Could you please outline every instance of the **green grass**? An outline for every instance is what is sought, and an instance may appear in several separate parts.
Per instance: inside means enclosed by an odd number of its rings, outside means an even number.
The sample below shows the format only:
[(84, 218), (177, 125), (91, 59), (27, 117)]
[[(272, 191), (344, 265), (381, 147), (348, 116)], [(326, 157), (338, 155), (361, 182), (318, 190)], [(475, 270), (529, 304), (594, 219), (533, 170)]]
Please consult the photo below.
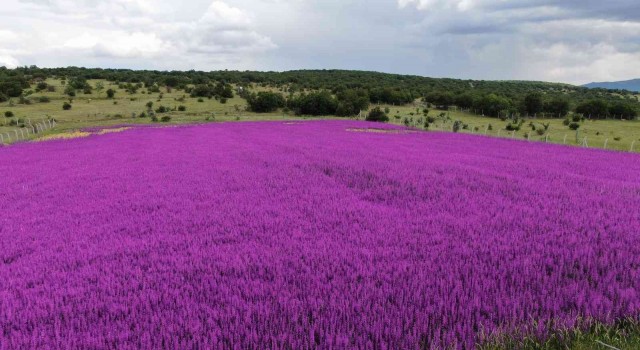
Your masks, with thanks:
[[(530, 133), (529, 140), (534, 141), (564, 144), (566, 135), (566, 145), (580, 146), (586, 136), (588, 147), (597, 148), (604, 148), (606, 142), (606, 148), (623, 151), (629, 151), (634, 140), (634, 152), (640, 152), (640, 121), (600, 120), (588, 120), (583, 122), (578, 132), (570, 130), (568, 126), (563, 125), (563, 119), (526, 119), (520, 130), (514, 133), (505, 129), (509, 122), (496, 118), (484, 117), (460, 111), (443, 111), (430, 109), (429, 116), (435, 117), (442, 113), (446, 113), (451, 120), (446, 122), (442, 121), (437, 121), (428, 128), (432, 130), (442, 130), (451, 131), (454, 120), (459, 120), (464, 124), (468, 124), (468, 129), (461, 129), (460, 132), (467, 133), (485, 134), (485, 129), (487, 135), (521, 139), (527, 139), (526, 133)], [(389, 115), (392, 123), (403, 124), (404, 118), (413, 118), (414, 122), (423, 115), (416, 111), (417, 106), (380, 106), (390, 110)], [(549, 129), (541, 136), (528, 125), (534, 123), (537, 129), (543, 129), (543, 124), (549, 124)], [(492, 126), (490, 130), (486, 130), (488, 126)], [(395, 119), (396, 114), (401, 119)], [(409, 113), (414, 113), (413, 117)]]
[[(4, 111), (12, 111), (15, 115), (14, 119), (21, 118), (35, 122), (52, 116), (57, 122), (57, 127), (44, 134), (68, 132), (86, 127), (109, 126), (121, 124), (152, 124), (151, 117), (141, 118), (136, 117), (147, 110), (146, 104), (152, 101), (154, 110), (161, 105), (173, 111), (163, 114), (158, 114), (158, 118), (166, 115), (171, 117), (170, 124), (175, 124), (214, 121), (257, 120), (285, 120), (301, 118), (283, 112), (259, 114), (246, 111), (247, 104), (245, 100), (236, 96), (224, 104), (214, 99), (205, 99), (192, 98), (183, 91), (175, 90), (168, 92), (163, 87), (161, 99), (159, 93), (146, 94), (146, 89), (142, 88), (135, 94), (129, 94), (114, 83), (103, 81), (105, 89), (99, 95), (97, 91), (87, 95), (79, 91), (73, 101), (71, 110), (63, 111), (62, 104), (69, 101), (69, 97), (64, 94), (64, 87), (59, 79), (48, 79), (47, 83), (55, 87), (57, 91), (36, 93), (27, 97), (32, 104), (18, 104), (18, 98), (8, 102), (0, 103), (0, 133), (10, 132), (13, 138), (16, 126), (8, 126), (10, 119), (4, 118)], [(428, 115), (434, 117), (445, 112), (451, 121), (439, 121), (430, 126), (430, 130), (450, 130), (455, 119), (469, 126), (459, 132), (487, 134), (491, 136), (510, 137), (525, 139), (528, 131), (530, 141), (564, 143), (566, 136), (566, 143), (570, 145), (580, 145), (586, 136), (588, 147), (604, 148), (606, 141), (608, 149), (629, 151), (634, 140), (634, 151), (640, 152), (640, 121), (597, 120), (584, 122), (577, 135), (558, 119), (528, 119), (520, 131), (513, 133), (504, 130), (508, 122), (493, 118), (484, 117), (458, 111), (442, 111), (431, 109)], [(380, 106), (388, 108), (392, 124), (403, 124), (404, 118), (413, 118), (415, 123), (422, 115), (421, 107), (417, 104), (404, 106)], [(548, 122), (550, 129), (543, 135), (539, 135), (527, 125), (533, 122), (538, 129)], [(116, 90), (115, 99), (108, 99), (105, 91), (110, 88)], [(40, 96), (47, 96), (51, 102), (43, 103), (37, 101)], [(173, 110), (182, 105), (186, 107), (186, 111), (182, 112)], [(271, 90), (273, 88), (257, 86), (257, 90)], [(94, 87), (99, 80), (91, 80), (90, 84)]]
[(610, 349), (633, 350), (640, 349), (640, 322), (636, 319), (630, 318), (622, 321), (613, 326), (609, 326), (598, 323), (591, 325), (585, 329), (581, 330), (577, 329), (558, 332), (554, 332), (545, 342), (541, 342), (535, 339), (524, 337), (511, 337), (507, 336), (478, 346), (478, 349), (483, 350), (519, 349), (526, 350), (554, 350), (559, 349), (573, 350)]

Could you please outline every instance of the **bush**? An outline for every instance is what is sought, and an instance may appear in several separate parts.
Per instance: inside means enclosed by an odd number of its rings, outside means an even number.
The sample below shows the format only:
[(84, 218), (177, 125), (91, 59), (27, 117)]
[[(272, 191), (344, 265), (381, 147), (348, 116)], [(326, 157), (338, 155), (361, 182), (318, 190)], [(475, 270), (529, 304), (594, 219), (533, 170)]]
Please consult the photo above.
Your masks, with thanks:
[(463, 129), (463, 123), (461, 121), (457, 120), (453, 122), (453, 132), (459, 132), (462, 127)]
[(202, 103), (204, 102), (204, 99), (202, 98), (198, 98), (197, 102)]
[(389, 121), (389, 117), (387, 115), (380, 107), (376, 107), (369, 112), (365, 120), (367, 121), (380, 122), (387, 122)]
[(254, 112), (259, 113), (267, 113), (275, 111), (279, 108), (285, 107), (285, 100), (282, 94), (278, 93), (270, 92), (260, 92), (257, 94), (252, 94), (248, 96), (247, 101), (249, 105), (249, 109)]
[(171, 119), (171, 117), (169, 116), (164, 116), (161, 118), (161, 122), (169, 122)]
[(110, 99), (114, 98), (116, 91), (110, 88), (106, 92), (108, 98)]
[(6, 111), (4, 115), (5, 115), (6, 118), (10, 118), (14, 117), (14, 113), (11, 111)]
[(73, 107), (72, 106), (70, 103), (66, 102), (63, 105), (63, 110), (69, 110)]
[(168, 112), (168, 108), (164, 106), (160, 105), (156, 110), (156, 113), (164, 113)]
[(569, 124), (569, 128), (572, 130), (578, 130), (580, 128), (580, 124), (575, 122), (573, 122)]
[(45, 96), (42, 96), (38, 98), (38, 101), (41, 103), (49, 103), (51, 101), (49, 97)]
[(186, 111), (186, 106), (182, 105), (181, 104), (178, 108), (178, 112), (179, 111), (183, 112)]
[(333, 97), (329, 91), (324, 90), (324, 91), (315, 92), (300, 96), (289, 101), (291, 107), (296, 110), (296, 114), (320, 116), (321, 115), (335, 115), (338, 107), (338, 101)]

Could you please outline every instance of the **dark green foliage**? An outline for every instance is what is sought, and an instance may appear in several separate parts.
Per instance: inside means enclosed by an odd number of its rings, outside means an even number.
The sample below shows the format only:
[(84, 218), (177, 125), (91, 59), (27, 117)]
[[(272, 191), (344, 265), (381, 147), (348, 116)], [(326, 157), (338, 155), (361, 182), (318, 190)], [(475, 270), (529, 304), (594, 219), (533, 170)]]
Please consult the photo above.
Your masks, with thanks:
[(542, 96), (540, 93), (531, 93), (525, 96), (523, 105), (524, 111), (528, 115), (535, 115), (542, 112), (544, 107)]
[(266, 113), (273, 112), (280, 108), (283, 108), (286, 104), (285, 98), (282, 94), (274, 92), (260, 92), (256, 94), (251, 94), (247, 96), (247, 102), (249, 106), (249, 110), (258, 113)]
[(157, 113), (165, 113), (169, 111), (170, 110), (166, 107), (161, 105), (154, 111)]
[(71, 97), (75, 97), (76, 95), (76, 90), (71, 85), (67, 85), (64, 91), (65, 94)]
[(479, 98), (476, 102), (474, 106), (477, 113), (493, 117), (506, 117), (510, 113), (509, 108), (511, 108), (511, 104), (510, 100), (504, 97), (499, 96), (495, 94), (489, 94)]
[(569, 128), (572, 130), (578, 130), (580, 128), (580, 124), (576, 122), (572, 122), (569, 124)]
[(289, 100), (289, 107), (297, 112), (297, 114), (304, 115), (313, 115), (317, 116), (322, 115), (333, 115), (337, 112), (338, 102), (328, 90), (320, 91), (298, 96)]
[(598, 99), (592, 100), (579, 104), (576, 109), (576, 112), (585, 116), (583, 117), (599, 119), (600, 118), (607, 118), (609, 115), (609, 106), (607, 102), (603, 100)]
[(179, 111), (183, 112), (186, 111), (186, 106), (182, 105), (178, 106), (178, 111)]
[[(339, 116), (354, 116), (360, 114), (361, 111), (368, 109), (369, 105), (370, 98), (366, 90), (359, 89), (355, 90), (351, 89), (349, 90), (345, 90), (338, 93), (337, 96), (338, 103), (335, 114)], [(388, 113), (388, 108), (386, 108), (385, 112)]]
[(171, 119), (171, 117), (169, 116), (164, 116), (161, 118), (161, 122), (169, 122)]
[(562, 97), (556, 97), (546, 102), (545, 101), (544, 110), (547, 113), (549, 113), (553, 116), (551, 117), (562, 118), (567, 115), (570, 110), (570, 106), (569, 102), (566, 98)]
[(40, 96), (38, 99), (39, 102), (42, 103), (48, 103), (52, 100), (49, 97), (45, 96)]
[(36, 92), (41, 92), (47, 89), (48, 88), (48, 84), (46, 83), (47, 82), (41, 81), (37, 83), (36, 88)]
[(63, 110), (69, 110), (73, 107), (72, 106), (69, 102), (64, 102), (63, 107), (62, 106)]
[(609, 113), (613, 118), (626, 119), (632, 119), (636, 118), (638, 113), (636, 108), (628, 103), (617, 102), (611, 105), (609, 109)]
[(106, 92), (108, 98), (110, 99), (114, 98), (116, 91), (110, 88)]
[(379, 107), (375, 107), (375, 108), (371, 110), (368, 114), (366, 118), (366, 121), (379, 122), (388, 122), (389, 118), (385, 112)]
[(14, 117), (14, 113), (11, 111), (6, 111), (4, 114), (4, 115), (6, 118), (10, 118)]

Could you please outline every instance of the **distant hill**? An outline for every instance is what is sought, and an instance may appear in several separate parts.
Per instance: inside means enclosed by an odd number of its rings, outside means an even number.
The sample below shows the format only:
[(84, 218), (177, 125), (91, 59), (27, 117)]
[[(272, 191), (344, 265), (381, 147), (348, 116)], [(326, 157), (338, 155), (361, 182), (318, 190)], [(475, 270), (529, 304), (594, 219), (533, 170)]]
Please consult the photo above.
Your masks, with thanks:
[(640, 79), (633, 79), (633, 80), (610, 82), (593, 82), (582, 86), (589, 88), (600, 88), (616, 90), (627, 90), (636, 92), (640, 92)]

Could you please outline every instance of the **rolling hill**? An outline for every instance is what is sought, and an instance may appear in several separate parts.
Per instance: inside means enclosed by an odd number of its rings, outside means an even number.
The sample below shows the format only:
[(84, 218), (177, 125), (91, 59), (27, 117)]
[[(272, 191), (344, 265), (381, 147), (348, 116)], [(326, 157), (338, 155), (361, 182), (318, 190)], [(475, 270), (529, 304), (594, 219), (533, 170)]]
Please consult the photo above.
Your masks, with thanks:
[(589, 88), (600, 88), (616, 90), (627, 90), (636, 92), (640, 92), (640, 79), (634, 79), (630, 80), (611, 82), (593, 82), (582, 86)]

